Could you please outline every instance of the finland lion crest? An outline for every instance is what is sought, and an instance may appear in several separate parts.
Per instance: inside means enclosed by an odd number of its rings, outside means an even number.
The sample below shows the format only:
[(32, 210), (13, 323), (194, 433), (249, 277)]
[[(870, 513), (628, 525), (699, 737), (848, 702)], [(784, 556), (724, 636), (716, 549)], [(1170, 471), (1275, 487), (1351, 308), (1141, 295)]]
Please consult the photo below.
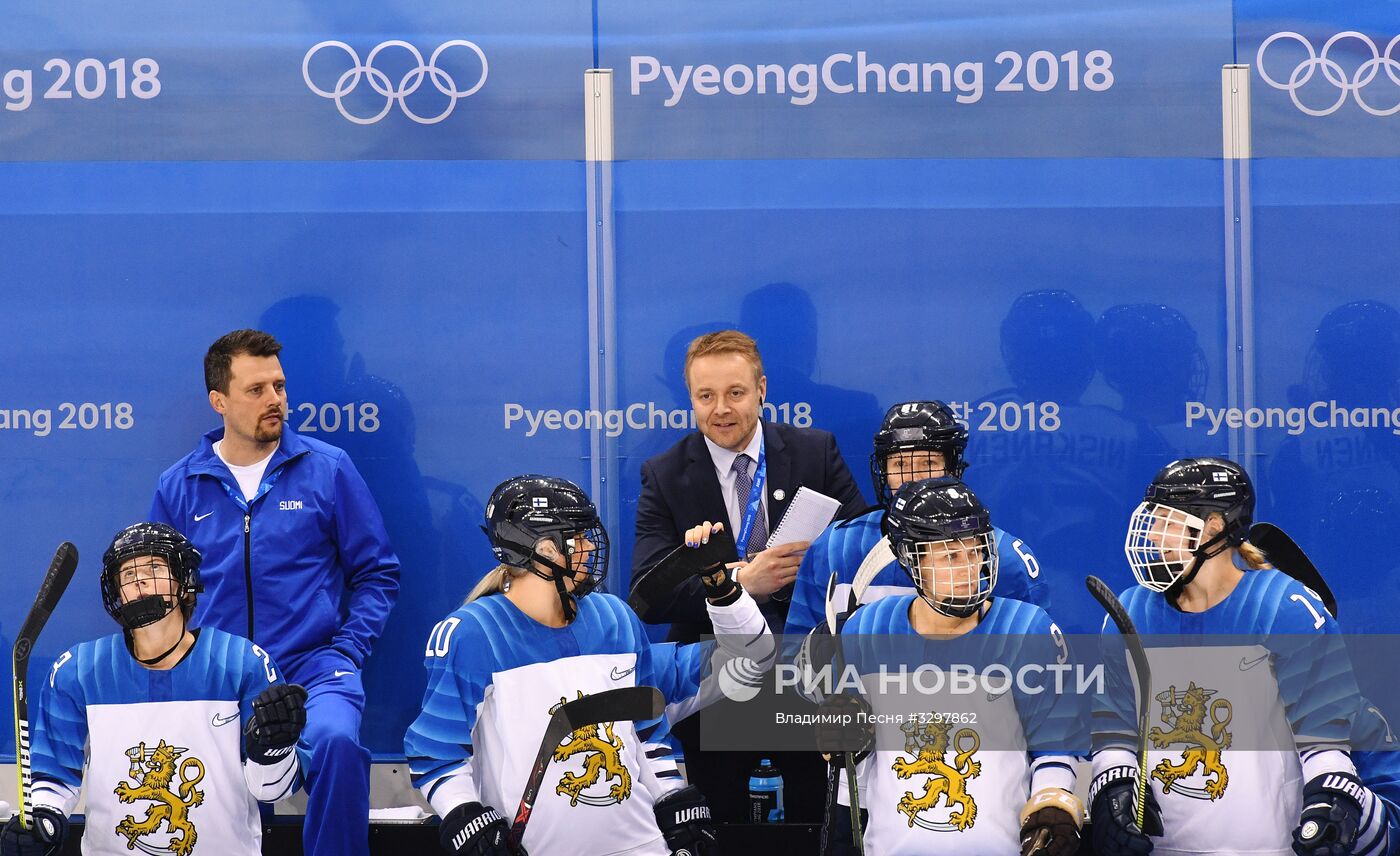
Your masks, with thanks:
[[(614, 734), (615, 723), (610, 722), (582, 727), (570, 733), (553, 754), (553, 761), (562, 762), (579, 755), (583, 756), (583, 769), (581, 773), (565, 772), (555, 789), (555, 793), (569, 797), (571, 808), (581, 803), (588, 805), (603, 806), (619, 803), (630, 796), (632, 785), (631, 775), (621, 756), (625, 748), (623, 740)], [(597, 785), (601, 787), (614, 780), (604, 791), (589, 793), (589, 789)], [(560, 702), (549, 709), (551, 715), (568, 700), (561, 696)], [(585, 695), (579, 690), (578, 699)]]
[[(1229, 780), (1228, 771), (1221, 760), (1222, 751), (1230, 747), (1232, 738), (1227, 728), (1232, 718), (1232, 704), (1224, 698), (1211, 699), (1218, 691), (1199, 687), (1192, 681), (1186, 690), (1178, 692), (1173, 685), (1155, 697), (1162, 706), (1160, 719), (1170, 730), (1154, 726), (1147, 735), (1157, 749), (1165, 749), (1174, 744), (1186, 744), (1180, 763), (1163, 760), (1154, 767), (1150, 778), (1162, 781), (1162, 793), (1174, 792), (1193, 799), (1214, 801), (1224, 796)], [(1203, 782), (1195, 785), (1182, 782), (1194, 778), (1199, 767)], [(1206, 733), (1207, 715), (1210, 719), (1210, 731)]]
[[(127, 838), (127, 850), (137, 849), (150, 854), (172, 853), (185, 856), (191, 853), (198, 837), (196, 828), (189, 816), (189, 810), (203, 804), (204, 792), (195, 787), (205, 775), (204, 763), (194, 757), (186, 758), (178, 767), (178, 783), (176, 762), (188, 749), (169, 745), (161, 739), (156, 747), (148, 750), (144, 742), (125, 751), (130, 761), (129, 778), (138, 783), (134, 787), (122, 781), (112, 790), (122, 803), (133, 803), (139, 800), (152, 801), (143, 820), (137, 821), (134, 815), (127, 815), (115, 828), (116, 834)], [(163, 823), (167, 827), (162, 841), (159, 830)]]
[[(971, 758), (980, 747), (980, 738), (972, 728), (962, 727), (950, 741), (949, 732), (954, 725), (935, 715), (904, 723), (900, 727), (905, 736), (904, 752), (914, 756), (913, 761), (898, 757), (891, 767), (900, 779), (927, 774), (922, 795), (916, 797), (912, 791), (906, 792), (896, 807), (908, 817), (908, 825), (943, 832), (956, 832), (972, 827), (977, 813), (976, 803), (966, 788), (967, 781), (980, 775), (981, 763)], [(935, 820), (921, 816), (923, 812), (935, 809), (942, 799), (947, 809), (957, 809), (943, 819)], [(950, 743), (955, 755), (950, 765), (946, 757)]]

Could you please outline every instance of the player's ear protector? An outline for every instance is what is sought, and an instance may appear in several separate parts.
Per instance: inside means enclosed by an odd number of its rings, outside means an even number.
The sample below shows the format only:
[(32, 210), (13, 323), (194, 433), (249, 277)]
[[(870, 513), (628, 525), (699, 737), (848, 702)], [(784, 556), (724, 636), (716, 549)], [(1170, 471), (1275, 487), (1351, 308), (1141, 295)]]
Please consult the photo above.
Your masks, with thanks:
[[(512, 521), (503, 519), (497, 526), (494, 539), (489, 531), (483, 529), (493, 541), (499, 557), (506, 564), (522, 568), (542, 578), (553, 582), (560, 600), (566, 623), (571, 623), (577, 614), (576, 597), (580, 597), (592, 591), (594, 581), (590, 578), (582, 583), (576, 583), (572, 595), (565, 586), (565, 580), (573, 576), (572, 570), (539, 553), (533, 545), (540, 540)], [(569, 562), (573, 552), (572, 538), (566, 548), (564, 537), (556, 532), (546, 536), (556, 548), (559, 554)], [(549, 575), (542, 574), (534, 565), (535, 561), (544, 565), (552, 571)]]

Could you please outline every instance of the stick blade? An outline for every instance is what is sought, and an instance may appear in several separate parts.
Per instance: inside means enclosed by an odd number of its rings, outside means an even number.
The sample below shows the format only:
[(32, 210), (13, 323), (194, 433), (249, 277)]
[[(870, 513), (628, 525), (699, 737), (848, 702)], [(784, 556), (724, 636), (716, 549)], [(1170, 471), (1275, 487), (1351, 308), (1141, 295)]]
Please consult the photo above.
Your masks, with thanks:
[(682, 544), (673, 550), (652, 568), (635, 579), (629, 594), (628, 603), (637, 614), (647, 621), (649, 612), (668, 602), (678, 586), (716, 564), (734, 560), (737, 555), (733, 539), (725, 529), (711, 534), (709, 541), (695, 549)]
[(664, 699), (658, 688), (646, 686), (616, 688), (565, 703), (555, 715), (562, 716), (569, 732), (585, 727), (606, 722), (631, 721), (644, 721), (658, 718), (664, 713), (665, 705)]
[(13, 654), (16, 663), (27, 660), (35, 641), (64, 593), (76, 570), (78, 562), (78, 552), (76, 546), (66, 540), (57, 549), (42, 582), (33, 604), (16, 637)]
[(1317, 593), (1334, 619), (1338, 614), (1336, 599), (1323, 577), (1306, 554), (1287, 533), (1274, 524), (1262, 522), (1251, 525), (1248, 540), (1263, 551), (1273, 566)]

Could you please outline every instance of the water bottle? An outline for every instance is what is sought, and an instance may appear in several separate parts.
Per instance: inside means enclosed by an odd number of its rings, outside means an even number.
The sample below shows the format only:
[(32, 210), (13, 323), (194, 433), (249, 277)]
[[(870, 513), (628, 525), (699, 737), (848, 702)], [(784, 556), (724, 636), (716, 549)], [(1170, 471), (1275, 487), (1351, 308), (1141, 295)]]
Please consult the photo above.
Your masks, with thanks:
[(783, 790), (784, 785), (781, 773), (772, 763), (771, 759), (763, 758), (759, 767), (752, 772), (749, 781), (749, 822), (754, 823), (776, 823), (783, 822), (785, 818)]

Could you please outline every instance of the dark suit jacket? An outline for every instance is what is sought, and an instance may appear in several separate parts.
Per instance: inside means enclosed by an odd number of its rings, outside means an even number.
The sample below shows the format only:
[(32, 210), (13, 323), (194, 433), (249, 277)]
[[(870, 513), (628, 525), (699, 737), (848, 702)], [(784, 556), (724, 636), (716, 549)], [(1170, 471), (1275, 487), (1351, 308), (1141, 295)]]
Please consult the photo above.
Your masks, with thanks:
[[(728, 514), (712, 459), (701, 433), (697, 431), (687, 435), (665, 452), (646, 461), (642, 467), (640, 496), (638, 501), (632, 571), (634, 581), (680, 544), (686, 529), (705, 521), (728, 522)], [(766, 422), (762, 423), (767, 471), (767, 516), (770, 532), (781, 520), (798, 486), (805, 486), (842, 501), (839, 518), (852, 517), (864, 510), (864, 501), (829, 431)], [(670, 641), (691, 642), (712, 631), (699, 579), (694, 579), (678, 589), (675, 597), (641, 617), (649, 623), (672, 623)], [(770, 625), (786, 614), (786, 602), (769, 601)], [(784, 493), (780, 500), (773, 495), (779, 489)]]

